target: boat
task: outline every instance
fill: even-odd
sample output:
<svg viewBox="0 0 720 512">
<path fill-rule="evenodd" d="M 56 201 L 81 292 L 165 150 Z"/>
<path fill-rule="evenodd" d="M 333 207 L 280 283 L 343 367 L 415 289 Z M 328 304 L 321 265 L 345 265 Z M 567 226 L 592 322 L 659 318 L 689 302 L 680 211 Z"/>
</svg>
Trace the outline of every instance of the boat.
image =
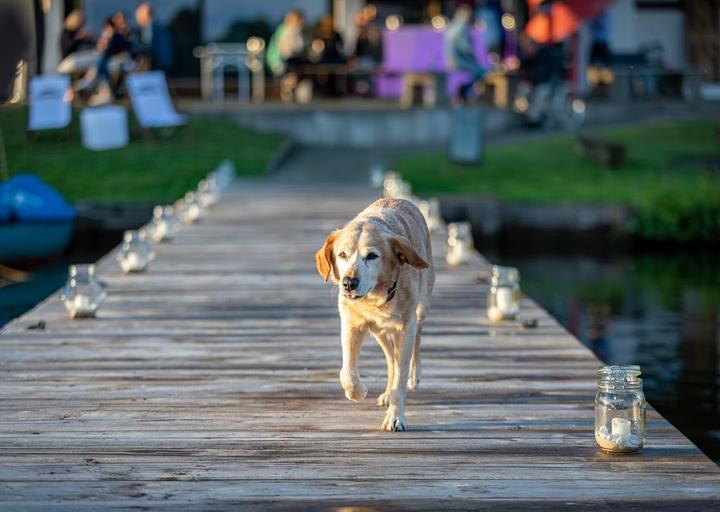
<svg viewBox="0 0 720 512">
<path fill-rule="evenodd" d="M 17 173 L 9 180 L 0 184 L 0 262 L 4 263 L 51 258 L 62 254 L 68 246 L 72 237 L 77 214 L 74 207 L 63 198 L 59 192 L 36 176 L 28 173 Z"/>
</svg>

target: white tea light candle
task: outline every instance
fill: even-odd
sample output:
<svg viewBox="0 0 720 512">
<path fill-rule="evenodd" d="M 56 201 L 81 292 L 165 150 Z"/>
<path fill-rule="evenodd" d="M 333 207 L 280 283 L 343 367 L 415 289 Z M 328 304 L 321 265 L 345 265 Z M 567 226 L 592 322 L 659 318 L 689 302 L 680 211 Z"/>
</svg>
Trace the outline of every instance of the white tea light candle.
<svg viewBox="0 0 720 512">
<path fill-rule="evenodd" d="M 74 317 L 78 315 L 82 316 L 86 315 L 90 313 L 94 313 L 94 309 L 90 297 L 83 295 L 76 295 L 72 303 L 72 308 L 75 313 Z"/>
<path fill-rule="evenodd" d="M 613 418 L 611 425 L 611 432 L 613 436 L 618 436 L 626 438 L 630 435 L 631 422 L 624 418 Z"/>
</svg>

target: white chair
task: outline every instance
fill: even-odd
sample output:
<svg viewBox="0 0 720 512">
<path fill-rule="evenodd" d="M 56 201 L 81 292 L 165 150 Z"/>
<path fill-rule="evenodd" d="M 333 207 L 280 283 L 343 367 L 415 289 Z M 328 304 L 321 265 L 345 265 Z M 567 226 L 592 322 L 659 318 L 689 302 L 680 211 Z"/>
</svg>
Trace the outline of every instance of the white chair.
<svg viewBox="0 0 720 512">
<path fill-rule="evenodd" d="M 164 73 L 160 71 L 152 71 L 143 73 L 132 73 L 126 79 L 126 86 L 133 110 L 141 127 L 145 129 L 179 127 L 187 124 L 188 120 L 186 116 L 178 113 L 172 103 Z"/>
<path fill-rule="evenodd" d="M 72 120 L 70 77 L 62 75 L 39 75 L 32 78 L 29 85 L 29 99 L 28 132 L 52 129 L 67 128 Z"/>
</svg>

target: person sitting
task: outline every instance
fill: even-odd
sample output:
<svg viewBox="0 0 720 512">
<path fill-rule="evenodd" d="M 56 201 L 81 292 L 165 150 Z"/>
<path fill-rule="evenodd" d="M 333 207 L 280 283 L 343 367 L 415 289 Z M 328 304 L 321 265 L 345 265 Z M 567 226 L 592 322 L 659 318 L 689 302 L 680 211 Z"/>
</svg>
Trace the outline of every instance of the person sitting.
<svg viewBox="0 0 720 512">
<path fill-rule="evenodd" d="M 113 98 L 113 92 L 111 86 L 112 75 L 132 69 L 133 64 L 132 55 L 134 47 L 130 30 L 126 15 L 122 12 L 117 12 L 110 18 L 106 20 L 103 26 L 103 31 L 97 45 L 100 56 L 95 67 L 89 70 L 85 77 L 76 86 L 76 91 L 87 91 L 97 87 L 97 93 L 88 101 L 92 106 L 110 102 Z"/>
<path fill-rule="evenodd" d="M 357 38 L 353 57 L 361 67 L 373 67 L 381 64 L 383 60 L 382 30 L 377 22 L 377 7 L 373 4 L 367 4 L 354 18 L 355 25 L 357 26 Z"/>
<path fill-rule="evenodd" d="M 456 10 L 452 20 L 447 30 L 445 39 L 447 59 L 451 69 L 470 73 L 470 79 L 459 87 L 458 95 L 461 102 L 466 102 L 470 91 L 474 84 L 483 78 L 487 72 L 486 68 L 479 63 L 474 51 L 470 30 L 473 14 L 472 8 L 466 4 L 462 4 Z"/>
<path fill-rule="evenodd" d="M 82 10 L 78 9 L 74 9 L 69 13 L 64 22 L 60 40 L 60 46 L 62 59 L 58 67 L 58 72 L 65 74 L 78 74 L 86 71 L 96 63 L 97 59 L 97 54 L 94 49 L 95 43 L 95 39 L 94 35 L 84 29 L 85 23 L 85 16 Z"/>
<path fill-rule="evenodd" d="M 172 65 L 173 59 L 171 34 L 168 29 L 154 18 L 154 12 L 150 2 L 144 2 L 139 4 L 135 11 L 135 17 L 138 27 L 138 45 L 137 52 L 140 58 L 145 61 L 140 66 L 147 69 L 168 71 Z"/>
<path fill-rule="evenodd" d="M 368 71 L 368 73 L 355 73 L 352 78 L 353 88 L 356 93 L 365 96 L 371 95 L 373 82 L 371 73 L 373 69 L 381 65 L 383 61 L 382 29 L 377 21 L 377 9 L 374 4 L 370 3 L 365 5 L 361 11 L 355 15 L 354 22 L 357 28 L 357 38 L 354 52 L 351 58 L 355 67 Z"/>
<path fill-rule="evenodd" d="M 61 34 L 61 55 L 63 59 L 76 52 L 94 47 L 95 38 L 92 34 L 84 29 L 85 21 L 85 16 L 82 10 L 78 9 L 74 9 L 69 13 L 64 22 L 63 30 Z"/>
<path fill-rule="evenodd" d="M 343 40 L 339 33 L 334 29 L 332 15 L 327 15 L 322 17 L 314 32 L 310 50 L 311 55 L 310 59 L 313 64 L 343 64 L 347 62 L 347 59 L 343 52 Z M 322 92 L 326 96 L 336 96 L 339 94 L 338 85 L 338 73 L 333 71 L 321 72 L 316 75 L 316 82 Z"/>
<path fill-rule="evenodd" d="M 274 32 L 269 42 L 266 57 L 268 66 L 275 77 L 280 78 L 280 93 L 282 101 L 292 101 L 295 89 L 303 78 L 302 67 L 308 63 L 304 54 L 305 46 L 303 37 L 304 17 L 301 11 L 289 11 L 285 16 L 283 21 Z"/>
</svg>

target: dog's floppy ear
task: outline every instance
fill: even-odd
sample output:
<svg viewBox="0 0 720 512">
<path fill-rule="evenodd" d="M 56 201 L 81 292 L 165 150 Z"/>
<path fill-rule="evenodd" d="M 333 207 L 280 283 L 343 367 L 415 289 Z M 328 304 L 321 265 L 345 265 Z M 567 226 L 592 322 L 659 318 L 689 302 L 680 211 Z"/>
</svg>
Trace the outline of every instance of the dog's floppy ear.
<svg viewBox="0 0 720 512">
<path fill-rule="evenodd" d="M 338 232 L 337 230 L 330 233 L 322 247 L 317 251 L 315 256 L 316 262 L 316 267 L 323 280 L 327 282 L 331 272 L 335 273 L 334 266 L 333 244 Z"/>
<path fill-rule="evenodd" d="M 428 263 L 421 257 L 411 245 L 409 240 L 400 236 L 394 236 L 389 239 L 389 241 L 393 251 L 398 258 L 401 264 L 406 263 L 418 268 L 423 269 L 428 267 Z"/>
</svg>

